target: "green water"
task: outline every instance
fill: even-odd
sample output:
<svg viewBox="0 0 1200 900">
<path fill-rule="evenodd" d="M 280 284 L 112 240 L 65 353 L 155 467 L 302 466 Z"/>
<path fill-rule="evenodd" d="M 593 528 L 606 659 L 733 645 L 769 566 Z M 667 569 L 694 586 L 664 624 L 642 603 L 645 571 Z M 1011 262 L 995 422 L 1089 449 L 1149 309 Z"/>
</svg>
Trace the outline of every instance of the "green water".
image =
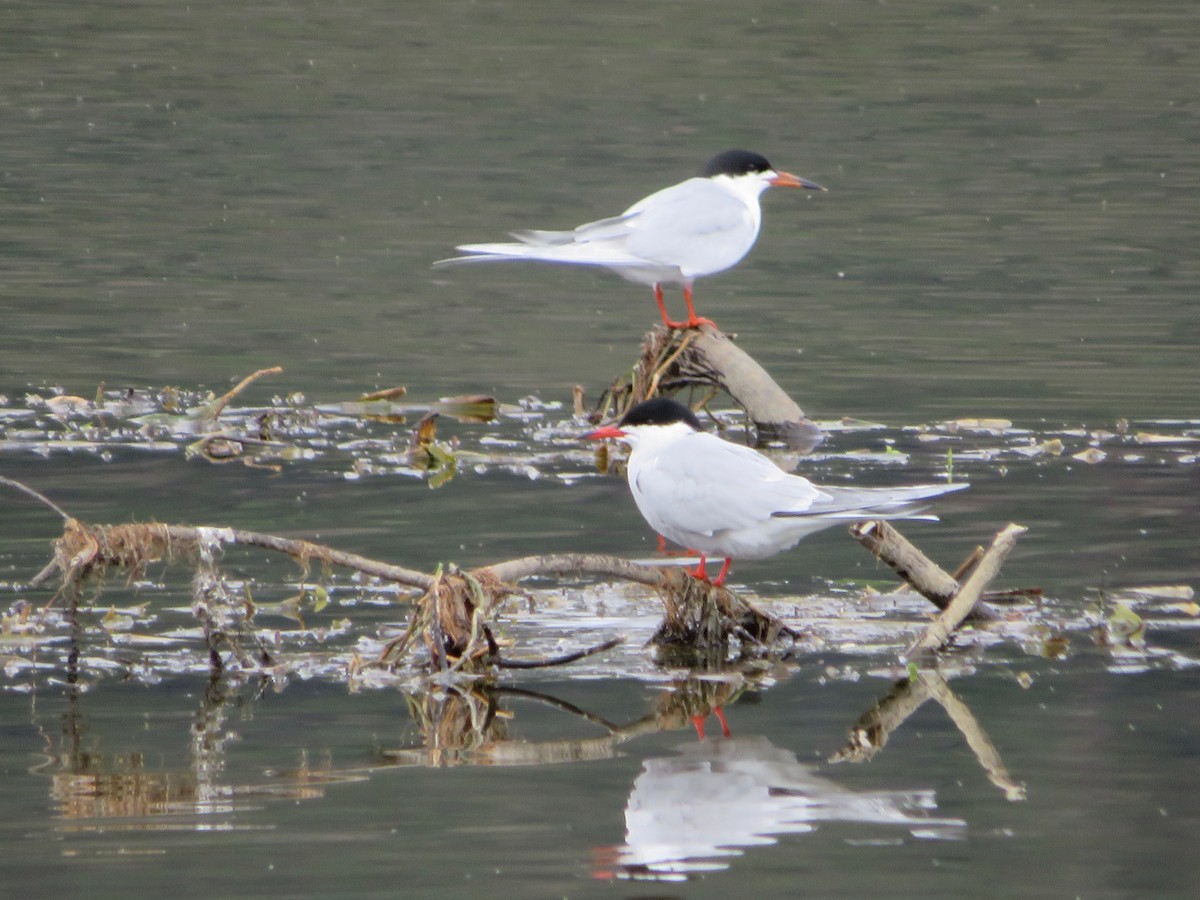
<svg viewBox="0 0 1200 900">
<path fill-rule="evenodd" d="M 920 545 L 948 565 L 1010 520 L 1031 527 L 1003 571 L 1008 584 L 1043 586 L 1051 606 L 1040 622 L 1082 623 L 1099 589 L 1198 585 L 1200 489 L 1195 461 L 1200 217 L 1195 84 L 1200 18 L 1190 3 L 906 4 L 865 2 L 547 3 L 7 4 L 0 12 L 0 397 L 0 473 L 30 483 L 85 520 L 215 522 L 303 536 L 428 570 L 444 559 L 472 566 L 537 552 L 584 550 L 648 556 L 653 546 L 621 482 L 569 478 L 583 463 L 467 468 L 440 491 L 397 471 L 351 480 L 345 450 L 269 471 L 186 460 L 180 449 L 38 450 L 12 441 L 36 395 L 172 386 L 220 391 L 260 367 L 286 370 L 249 389 L 246 406 L 297 392 L 323 403 L 402 383 L 419 401 L 467 391 L 568 403 L 575 383 L 594 397 L 629 366 L 655 313 L 649 291 L 603 274 L 526 265 L 431 271 L 456 243 L 500 239 L 512 228 L 564 228 L 601 217 L 690 174 L 718 149 L 743 145 L 831 190 L 766 194 L 762 237 L 742 265 L 697 285 L 697 306 L 739 341 L 815 419 L 866 418 L 889 426 L 879 437 L 840 435 L 802 472 L 823 479 L 915 480 L 943 470 L 946 443 L 923 447 L 906 427 L 966 416 L 1008 419 L 1040 440 L 1085 427 L 1171 434 L 1173 446 L 1124 444 L 1097 465 L 1064 457 L 970 456 L 998 442 L 970 434 L 952 445 L 971 490 L 948 501 L 942 526 L 914 526 Z M 964 822 L 954 833 L 848 819 L 814 820 L 755 847 L 734 841 L 733 813 L 708 810 L 741 850 L 681 882 L 616 881 L 642 776 L 698 751 L 687 720 L 628 739 L 597 758 L 566 765 L 394 766 L 383 751 L 426 744 L 396 685 L 354 691 L 322 673 L 273 686 L 223 684 L 207 695 L 204 669 L 157 680 L 121 670 L 122 650 L 96 650 L 82 686 L 70 687 L 54 648 L 39 669 L 0 667 L 0 879 L 14 895 L 357 896 L 1193 896 L 1199 887 L 1189 851 L 1197 829 L 1195 618 L 1159 603 L 1144 652 L 1124 656 L 1075 631 L 1067 657 L 1049 660 L 1016 638 L 955 657 L 952 688 L 978 719 L 1028 799 L 1007 801 L 937 704 L 924 705 L 869 766 L 828 765 L 856 718 L 889 688 L 896 656 L 840 640 L 805 644 L 798 658 L 728 706 L 734 738 L 784 755 L 775 788 L 814 765 L 824 790 L 932 793 L 930 816 Z M 668 677 L 633 642 L 609 663 L 504 683 L 545 692 L 618 724 L 650 715 Z M 801 599 L 843 581 L 885 578 L 858 546 L 831 531 L 778 558 L 737 567 L 734 580 L 805 622 Z M 60 523 L 23 497 L 0 496 L 0 606 L 51 597 L 17 587 L 43 566 Z M 580 590 L 525 626 L 546 640 L 652 630 L 647 612 Z M 506 735 L 528 743 L 595 738 L 596 724 L 530 698 L 504 697 Z M 165 622 L 187 623 L 187 574 L 162 568 L 141 588 L 109 580 L 100 607 L 152 603 Z M 914 453 L 906 468 L 853 462 L 850 450 L 880 451 L 885 436 Z M 291 565 L 250 560 L 233 564 L 260 581 L 293 581 Z M 368 636 L 402 618 L 392 609 L 370 607 L 352 614 Z M 96 773 L 111 775 L 102 810 L 87 793 Z M 511 421 L 497 433 L 520 447 L 537 443 Z M 474 447 L 486 428 L 449 425 Z M 160 792 L 183 805 L 138 804 Z"/>
</svg>

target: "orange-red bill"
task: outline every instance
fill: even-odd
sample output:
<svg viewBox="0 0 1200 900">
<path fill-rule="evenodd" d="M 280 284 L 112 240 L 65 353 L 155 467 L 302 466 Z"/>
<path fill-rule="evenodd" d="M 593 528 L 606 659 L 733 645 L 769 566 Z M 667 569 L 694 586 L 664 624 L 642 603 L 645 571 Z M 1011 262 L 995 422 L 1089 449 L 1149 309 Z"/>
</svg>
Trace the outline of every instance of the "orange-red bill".
<svg viewBox="0 0 1200 900">
<path fill-rule="evenodd" d="M 583 435 L 584 439 L 596 440 L 609 439 L 618 439 L 626 436 L 627 434 L 618 427 L 613 425 L 605 426 Z"/>
<path fill-rule="evenodd" d="M 778 172 L 774 178 L 770 179 L 770 185 L 778 187 L 794 187 L 825 191 L 828 189 L 816 183 L 787 172 Z"/>
</svg>

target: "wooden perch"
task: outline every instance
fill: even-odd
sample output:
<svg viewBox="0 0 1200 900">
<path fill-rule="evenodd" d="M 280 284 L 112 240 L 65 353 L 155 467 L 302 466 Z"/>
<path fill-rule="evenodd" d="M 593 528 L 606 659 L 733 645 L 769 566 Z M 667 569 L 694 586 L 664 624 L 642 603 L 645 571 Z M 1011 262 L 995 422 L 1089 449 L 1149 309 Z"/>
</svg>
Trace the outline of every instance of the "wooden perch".
<svg viewBox="0 0 1200 900">
<path fill-rule="evenodd" d="M 250 546 L 288 554 L 307 570 L 311 562 L 348 568 L 365 575 L 420 590 L 406 631 L 386 646 L 375 664 L 396 665 L 416 643 L 423 643 L 436 670 L 506 665 L 490 628 L 496 609 L 506 597 L 519 592 L 514 583 L 531 576 L 573 573 L 619 578 L 654 588 L 662 597 L 665 614 L 651 641 L 658 646 L 692 652 L 708 662 L 723 661 L 732 643 L 751 648 L 773 647 L 781 638 L 797 638 L 797 632 L 727 589 L 696 578 L 677 566 L 644 566 L 620 558 L 594 554 L 560 554 L 525 557 L 465 571 L 453 565 L 441 566 L 432 575 L 307 541 L 225 527 L 148 524 L 90 525 L 71 517 L 36 492 L 20 487 L 64 518 L 63 531 L 55 543 L 53 559 L 29 583 L 34 588 L 60 573 L 64 593 L 75 603 L 83 580 L 116 569 L 136 575 L 152 562 L 183 557 L 193 564 L 193 611 L 201 622 L 215 668 L 220 668 L 220 649 L 229 648 L 247 666 L 254 667 L 252 657 L 242 650 L 233 632 L 255 635 L 248 625 L 254 614 L 254 603 L 226 584 L 216 562 L 225 545 Z M 943 601 L 958 583 L 935 566 L 883 521 L 856 525 L 856 534 L 884 558 L 899 557 L 889 563 L 917 583 L 933 582 L 922 591 L 946 609 L 910 653 L 940 646 L 973 606 L 1023 527 L 1011 525 L 1001 533 L 949 605 Z M 514 662 L 513 667 L 561 664 L 614 645 L 610 643 L 554 660 Z M 271 656 L 261 645 L 259 659 Z"/>
<path fill-rule="evenodd" d="M 619 578 L 655 588 L 663 598 L 666 612 L 653 641 L 662 644 L 691 644 L 722 657 L 732 640 L 763 646 L 794 633 L 774 617 L 762 612 L 727 589 L 696 580 L 681 568 L 644 566 L 614 557 L 591 554 L 564 554 L 527 557 L 465 571 L 451 565 L 430 574 L 386 563 L 311 542 L 233 528 L 152 524 L 90 525 L 67 516 L 51 562 L 31 580 L 30 587 L 46 583 L 57 571 L 65 587 L 77 588 L 87 577 L 102 577 L 110 568 L 136 574 L 160 559 L 187 558 L 209 577 L 193 581 L 198 595 L 193 607 L 204 629 L 215 668 L 220 668 L 219 648 L 230 648 L 246 664 L 251 657 L 242 652 L 213 610 L 236 600 L 222 585 L 214 563 L 223 545 L 249 546 L 288 554 L 306 569 L 313 560 L 421 590 L 406 632 L 385 646 L 378 663 L 394 666 L 417 641 L 425 644 L 436 669 L 456 670 L 468 665 L 522 668 L 563 664 L 615 646 L 619 640 L 546 661 L 503 660 L 489 626 L 496 607 L 506 597 L 517 592 L 514 582 L 536 575 L 585 574 Z M 244 623 L 252 615 L 251 611 L 240 614 Z"/>
<path fill-rule="evenodd" d="M 641 356 L 634 369 L 633 382 L 619 398 L 613 390 L 617 416 L 636 403 L 660 393 L 700 387 L 710 392 L 725 391 L 744 409 L 764 440 L 779 439 L 796 449 L 809 450 L 824 440 L 821 430 L 805 417 L 802 410 L 756 361 L 737 346 L 728 336 L 708 324 L 696 329 L 669 330 L 658 325 L 644 337 Z"/>
</svg>

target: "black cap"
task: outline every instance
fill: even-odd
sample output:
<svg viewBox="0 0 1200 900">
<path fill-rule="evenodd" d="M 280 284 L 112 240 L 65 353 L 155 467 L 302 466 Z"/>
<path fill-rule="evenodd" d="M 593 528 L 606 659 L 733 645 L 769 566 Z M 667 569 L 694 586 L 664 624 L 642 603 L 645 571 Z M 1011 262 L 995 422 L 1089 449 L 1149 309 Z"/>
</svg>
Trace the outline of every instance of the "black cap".
<svg viewBox="0 0 1200 900">
<path fill-rule="evenodd" d="M 672 399 L 664 397 L 657 397 L 637 404 L 627 411 L 619 422 L 619 426 L 658 425 L 669 425 L 681 421 L 698 431 L 703 430 L 700 421 L 688 407 Z"/>
<path fill-rule="evenodd" d="M 764 172 L 773 170 L 772 166 L 767 159 L 759 154 L 749 151 L 737 149 L 732 149 L 719 154 L 711 159 L 699 173 L 701 177 L 710 177 L 721 174 L 735 176 Z"/>
</svg>

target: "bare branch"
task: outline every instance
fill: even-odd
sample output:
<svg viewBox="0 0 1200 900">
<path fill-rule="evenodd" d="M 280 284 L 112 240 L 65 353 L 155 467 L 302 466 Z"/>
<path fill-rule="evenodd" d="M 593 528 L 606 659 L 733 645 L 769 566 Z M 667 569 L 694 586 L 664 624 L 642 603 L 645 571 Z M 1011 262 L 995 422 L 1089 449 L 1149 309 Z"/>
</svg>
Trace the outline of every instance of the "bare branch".
<svg viewBox="0 0 1200 900">
<path fill-rule="evenodd" d="M 52 501 L 37 491 L 15 480 L 6 477 L 0 476 L 0 482 L 16 489 L 37 500 L 55 512 L 65 521 L 71 518 L 65 511 Z"/>
<path fill-rule="evenodd" d="M 283 373 L 283 367 L 276 366 L 259 370 L 245 377 L 236 386 L 214 401 L 201 411 L 200 417 L 201 421 L 217 420 L 230 401 L 256 380 L 267 375 Z"/>
<path fill-rule="evenodd" d="M 553 554 L 549 555 L 530 556 L 502 562 L 475 571 L 487 570 L 498 580 L 511 583 L 535 575 L 558 575 L 573 573 L 615 577 L 658 588 L 663 582 L 663 569 L 643 565 L 616 557 L 599 554 Z"/>
</svg>

